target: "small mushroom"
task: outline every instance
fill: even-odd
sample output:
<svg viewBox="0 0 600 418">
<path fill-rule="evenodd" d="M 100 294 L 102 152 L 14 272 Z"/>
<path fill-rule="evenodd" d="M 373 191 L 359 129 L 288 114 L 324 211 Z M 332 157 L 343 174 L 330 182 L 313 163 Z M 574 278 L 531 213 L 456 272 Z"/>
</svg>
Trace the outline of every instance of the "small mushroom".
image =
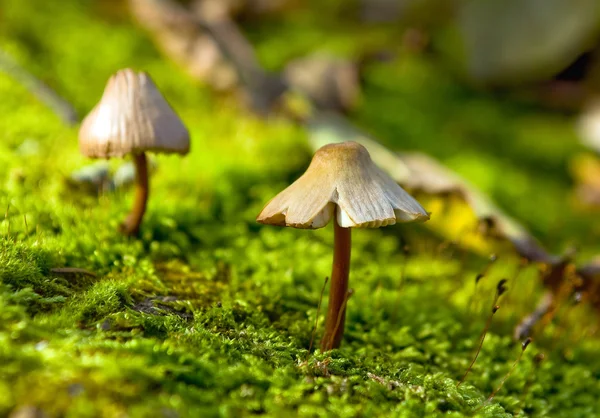
<svg viewBox="0 0 600 418">
<path fill-rule="evenodd" d="M 83 121 L 79 133 L 80 150 L 85 155 L 92 158 L 102 158 L 123 157 L 130 154 L 133 158 L 136 174 L 136 194 L 133 208 L 121 227 L 121 231 L 127 235 L 137 235 L 145 211 L 149 192 L 148 165 L 146 155 L 146 151 L 187 154 L 190 146 L 189 133 L 180 119 L 166 101 L 148 75 L 142 72 L 137 73 L 130 69 L 122 69 L 110 78 L 100 101 Z"/>
<path fill-rule="evenodd" d="M 307 229 L 317 229 L 325 226 L 334 218 L 334 252 L 328 310 L 324 336 L 321 342 L 321 350 L 326 351 L 340 346 L 343 335 L 345 315 L 345 301 L 347 297 L 351 244 L 350 228 L 376 228 L 401 222 L 424 221 L 429 219 L 429 215 L 420 204 L 378 167 L 373 163 L 366 148 L 354 141 L 327 145 L 317 150 L 308 169 L 300 178 L 270 201 L 256 218 L 259 223 Z"/>
</svg>

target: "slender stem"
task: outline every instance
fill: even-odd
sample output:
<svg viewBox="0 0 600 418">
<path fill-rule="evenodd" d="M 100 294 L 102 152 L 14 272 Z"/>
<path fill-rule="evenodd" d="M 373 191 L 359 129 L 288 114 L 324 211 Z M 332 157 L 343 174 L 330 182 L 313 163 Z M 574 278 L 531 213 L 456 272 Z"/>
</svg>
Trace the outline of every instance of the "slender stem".
<svg viewBox="0 0 600 418">
<path fill-rule="evenodd" d="M 133 156 L 136 174 L 135 198 L 133 207 L 131 211 L 124 222 L 121 226 L 121 232 L 127 235 L 136 235 L 139 231 L 140 226 L 146 209 L 147 201 L 149 194 L 149 183 L 147 161 L 146 155 L 142 152 Z"/>
<path fill-rule="evenodd" d="M 354 289 L 349 289 L 346 294 L 343 302 L 342 306 L 339 311 L 334 330 L 328 345 L 328 349 L 333 349 L 333 337 L 337 335 L 340 328 L 341 323 L 342 319 L 345 319 L 345 312 L 348 300 L 352 295 Z M 341 342 L 341 336 L 340 338 L 340 344 Z M 343 331 L 341 334 L 343 335 Z"/>
<path fill-rule="evenodd" d="M 312 333 L 308 351 L 307 353 L 307 357 L 306 362 L 308 362 L 308 358 L 312 349 L 316 333 L 318 326 L 318 324 L 323 297 L 326 286 L 329 280 L 329 277 L 326 277 L 322 288 L 317 308 L 314 328 Z"/>
<path fill-rule="evenodd" d="M 332 272 L 327 315 L 325 327 L 325 333 L 321 341 L 321 352 L 340 347 L 343 336 L 345 317 L 345 304 L 344 302 L 347 297 L 350 262 L 351 250 L 351 232 L 350 228 L 344 228 L 338 225 L 337 219 L 334 215 L 334 252 Z"/>
</svg>

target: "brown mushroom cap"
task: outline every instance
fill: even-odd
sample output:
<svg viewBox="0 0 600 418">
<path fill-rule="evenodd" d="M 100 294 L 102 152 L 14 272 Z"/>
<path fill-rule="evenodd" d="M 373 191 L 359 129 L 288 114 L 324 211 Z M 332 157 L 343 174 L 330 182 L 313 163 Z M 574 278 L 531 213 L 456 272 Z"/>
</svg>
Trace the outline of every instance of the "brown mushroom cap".
<svg viewBox="0 0 600 418">
<path fill-rule="evenodd" d="M 307 229 L 316 229 L 326 226 L 333 215 L 333 211 L 337 206 L 337 221 L 341 227 L 365 227 L 376 228 L 401 222 L 424 221 L 429 219 L 429 215 L 420 204 L 378 167 L 373 163 L 366 148 L 355 142 L 325 145 L 316 152 L 309 167 L 302 176 L 268 203 L 256 219 L 261 223 Z"/>
<path fill-rule="evenodd" d="M 166 101 L 148 75 L 142 72 L 137 73 L 130 69 L 125 69 L 119 71 L 110 78 L 100 101 L 83 121 L 79 133 L 80 150 L 85 156 L 97 158 L 121 157 L 125 155 L 149 151 L 184 154 L 188 153 L 190 144 L 189 133 L 180 119 Z"/>
</svg>

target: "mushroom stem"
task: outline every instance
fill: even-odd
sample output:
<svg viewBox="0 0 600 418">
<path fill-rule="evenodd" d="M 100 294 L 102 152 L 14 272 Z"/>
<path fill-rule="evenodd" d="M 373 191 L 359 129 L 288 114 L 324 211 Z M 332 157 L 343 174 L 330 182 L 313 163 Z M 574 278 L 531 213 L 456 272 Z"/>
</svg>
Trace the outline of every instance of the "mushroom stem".
<svg viewBox="0 0 600 418">
<path fill-rule="evenodd" d="M 339 226 L 336 215 L 334 218 L 334 253 L 328 307 L 324 336 L 321 342 L 321 351 L 326 351 L 340 347 L 343 336 L 345 319 L 345 299 L 347 298 L 349 274 L 351 250 L 351 229 Z"/>
<path fill-rule="evenodd" d="M 141 152 L 133 155 L 136 175 L 135 195 L 134 206 L 124 222 L 121 226 L 121 232 L 127 235 L 136 235 L 139 231 L 140 226 L 145 212 L 149 193 L 149 183 L 147 158 L 145 153 Z"/>
</svg>

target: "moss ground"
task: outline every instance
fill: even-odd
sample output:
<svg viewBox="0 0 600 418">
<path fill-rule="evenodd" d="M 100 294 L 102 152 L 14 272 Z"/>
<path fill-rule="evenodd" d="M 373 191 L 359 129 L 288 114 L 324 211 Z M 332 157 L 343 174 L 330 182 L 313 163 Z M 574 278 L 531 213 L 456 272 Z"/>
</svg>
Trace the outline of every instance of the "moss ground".
<svg viewBox="0 0 600 418">
<path fill-rule="evenodd" d="M 66 180 L 71 172 L 89 164 L 77 151 L 77 128 L 67 126 L 16 81 L 0 72 L 0 206 L 4 215 L 0 223 L 0 417 L 26 404 L 38 406 L 50 416 L 86 417 L 139 416 L 343 416 L 478 416 L 593 417 L 600 409 L 600 370 L 596 314 L 583 305 L 561 309 L 558 319 L 539 334 L 497 397 L 484 403 L 522 350 L 511 338 L 512 326 L 534 306 L 542 292 L 535 266 L 528 267 L 515 279 L 518 258 L 503 253 L 475 292 L 473 279 L 487 261 L 458 251 L 439 251 L 442 240 L 418 225 L 354 232 L 351 285 L 356 291 L 350 302 L 344 348 L 325 354 L 308 351 L 324 278 L 330 273 L 332 230 L 304 231 L 258 226 L 253 220 L 265 202 L 298 175 L 307 165 L 311 155 L 302 129 L 276 116 L 264 120 L 248 114 L 232 98 L 218 98 L 159 56 L 146 36 L 130 23 L 87 1 L 51 2 L 3 0 L 0 46 L 74 105 L 82 115 L 95 104 L 110 73 L 130 65 L 147 70 L 189 126 L 193 139 L 191 154 L 183 158 L 158 156 L 148 213 L 139 239 L 127 239 L 114 232 L 132 201 L 127 189 L 99 196 L 71 187 Z M 397 63 L 371 65 L 367 70 L 364 100 L 352 118 L 394 148 L 425 150 L 473 181 L 556 251 L 576 242 L 585 256 L 599 251 L 597 221 L 570 204 L 569 158 L 579 151 L 569 117 L 546 112 L 510 98 L 494 97 L 461 86 L 425 58 L 409 56 Z M 510 289 L 496 317 L 471 375 L 461 387 L 456 385 L 469 364 L 499 279 L 508 277 Z M 273 55 L 277 47 L 266 29 L 253 34 L 260 58 L 273 69 L 290 57 Z M 352 32 L 341 30 L 329 41 L 339 53 L 352 55 Z M 319 26 L 288 49 L 299 53 L 319 45 Z M 96 277 L 52 271 L 61 267 L 79 267 L 96 273 Z M 280 30 L 301 30 L 310 25 L 301 18 Z M 408 257 L 401 250 L 406 242 L 412 248 Z M 539 364 L 534 359 L 542 352 L 546 359 Z"/>
</svg>

